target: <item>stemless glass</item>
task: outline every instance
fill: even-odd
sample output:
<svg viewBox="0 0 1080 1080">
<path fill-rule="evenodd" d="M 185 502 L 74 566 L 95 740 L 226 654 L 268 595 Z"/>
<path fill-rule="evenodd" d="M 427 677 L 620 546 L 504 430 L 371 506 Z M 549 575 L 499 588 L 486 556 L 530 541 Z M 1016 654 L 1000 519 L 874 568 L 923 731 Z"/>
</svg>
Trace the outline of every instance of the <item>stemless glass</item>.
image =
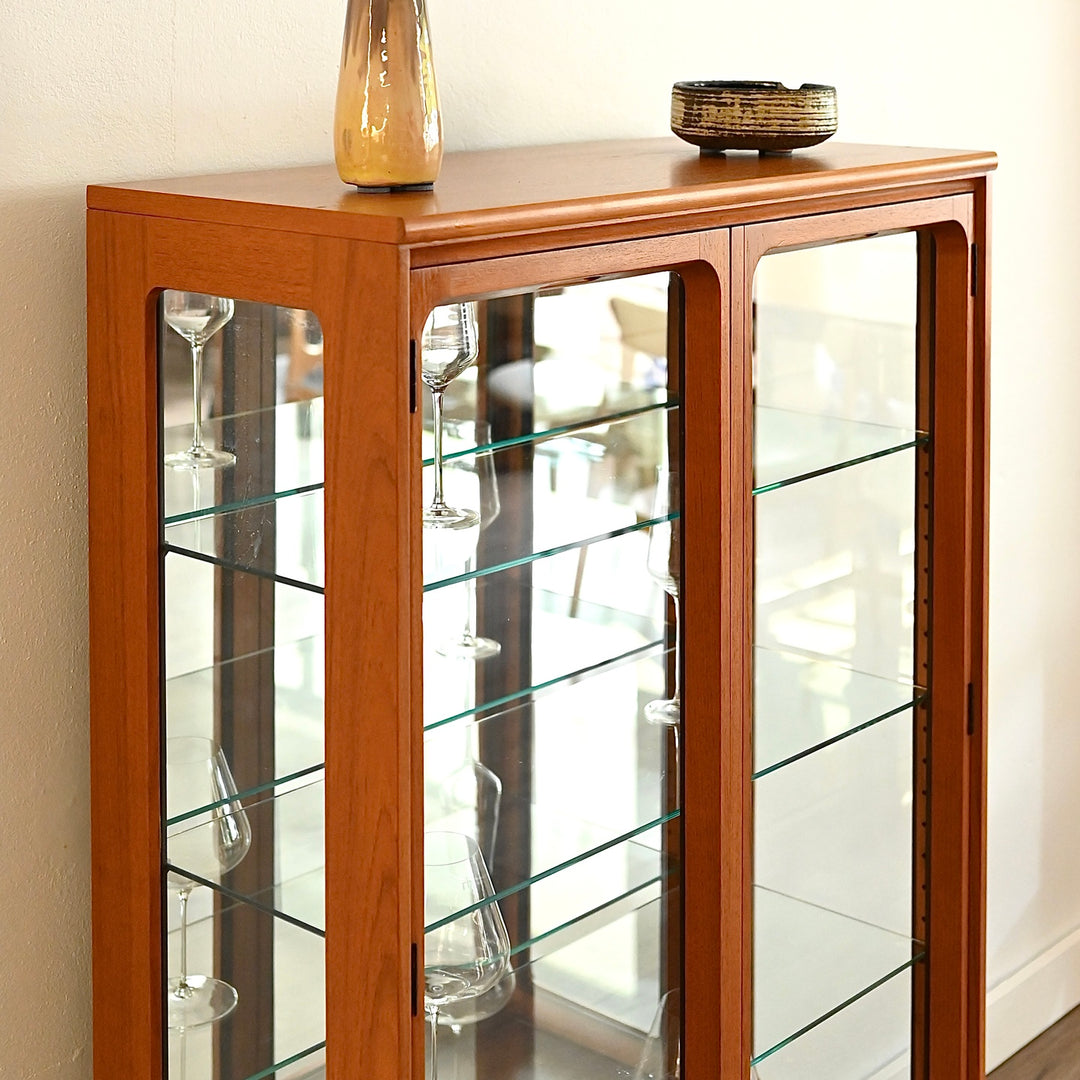
<svg viewBox="0 0 1080 1080">
<path fill-rule="evenodd" d="M 443 435 L 443 395 L 448 385 L 478 357 L 476 303 L 457 303 L 434 308 L 425 325 L 421 343 L 421 378 L 432 392 L 434 445 L 434 492 L 432 502 L 423 512 L 423 526 L 430 528 L 462 529 L 476 527 L 480 515 L 474 510 L 449 506 L 444 500 L 442 439 Z"/>
<path fill-rule="evenodd" d="M 679 517 L 668 521 L 670 515 L 680 513 L 680 485 L 678 472 L 660 467 L 652 515 L 657 521 L 650 529 L 647 558 L 647 566 L 650 574 L 672 598 L 675 618 L 674 692 L 671 698 L 651 701 L 645 706 L 645 716 L 651 723 L 671 726 L 677 736 L 681 715 L 679 681 L 680 636 L 679 619 L 679 578 L 681 554 L 681 533 Z"/>
<path fill-rule="evenodd" d="M 203 351 L 208 340 L 234 316 L 234 300 L 227 298 L 165 289 L 163 301 L 163 316 L 166 323 L 190 344 L 193 370 L 193 433 L 191 446 L 186 450 L 170 454 L 165 457 L 165 465 L 180 469 L 221 468 L 235 463 L 235 454 L 225 450 L 208 448 L 204 443 L 202 433 L 202 405 Z"/>
<path fill-rule="evenodd" d="M 425 1009 L 429 1023 L 431 1080 L 437 1080 L 437 1038 L 440 1009 L 448 1004 L 480 996 L 501 982 L 509 972 L 509 937 L 498 905 L 493 899 L 494 891 L 485 863 L 475 839 L 465 834 L 446 831 L 425 832 L 424 845 L 425 926 L 432 927 L 425 934 Z"/>
<path fill-rule="evenodd" d="M 460 477 L 462 494 L 467 490 L 478 502 L 478 527 L 473 534 L 474 541 L 465 563 L 464 575 L 471 574 L 475 558 L 475 547 L 481 532 L 491 525 L 500 512 L 500 505 L 493 453 L 482 448 L 491 444 L 490 425 L 485 421 L 447 421 L 442 424 L 451 446 L 476 447 L 476 452 L 453 458 L 446 462 L 445 482 L 451 491 L 456 490 L 455 479 Z M 444 656 L 463 659 L 480 660 L 497 655 L 501 650 L 500 643 L 490 638 L 476 636 L 473 626 L 473 616 L 476 580 L 468 576 L 463 585 L 465 600 L 465 616 L 463 628 L 456 636 L 436 646 L 436 652 Z"/>
<path fill-rule="evenodd" d="M 168 875 L 169 888 L 178 894 L 180 917 L 179 975 L 169 980 L 167 996 L 169 1028 L 183 1030 L 219 1021 L 236 1008 L 238 992 L 229 984 L 211 976 L 188 973 L 187 955 L 187 911 L 189 895 L 198 883 L 182 875 L 185 870 L 214 882 L 241 862 L 251 845 L 251 826 L 237 795 L 237 789 L 224 754 L 212 739 L 197 737 L 178 737 L 167 740 L 167 804 L 170 819 L 200 806 L 210 808 L 176 824 L 167 837 L 168 862 L 175 868 Z"/>
</svg>

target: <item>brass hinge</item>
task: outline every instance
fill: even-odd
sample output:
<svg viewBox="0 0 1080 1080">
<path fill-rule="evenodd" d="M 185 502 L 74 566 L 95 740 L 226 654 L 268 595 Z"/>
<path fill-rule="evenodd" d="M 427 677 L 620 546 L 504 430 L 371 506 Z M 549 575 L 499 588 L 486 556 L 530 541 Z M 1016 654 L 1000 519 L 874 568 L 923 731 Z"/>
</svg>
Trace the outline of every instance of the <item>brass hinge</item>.
<svg viewBox="0 0 1080 1080">
<path fill-rule="evenodd" d="M 417 378 L 416 355 L 416 343 L 414 339 L 410 339 L 409 348 L 409 410 L 410 414 L 415 414 L 417 407 Z"/>
<path fill-rule="evenodd" d="M 970 293 L 973 298 L 978 295 L 978 248 L 976 243 L 971 243 L 971 252 L 970 264 L 971 270 Z"/>
</svg>

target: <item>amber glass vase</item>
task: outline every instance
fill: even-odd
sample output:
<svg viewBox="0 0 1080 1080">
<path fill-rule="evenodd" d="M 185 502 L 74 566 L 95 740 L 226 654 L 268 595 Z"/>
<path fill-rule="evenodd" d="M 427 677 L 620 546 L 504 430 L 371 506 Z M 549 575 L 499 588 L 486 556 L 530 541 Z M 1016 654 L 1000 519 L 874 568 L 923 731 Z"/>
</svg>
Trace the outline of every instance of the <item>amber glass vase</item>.
<svg viewBox="0 0 1080 1080">
<path fill-rule="evenodd" d="M 442 160 L 442 126 L 424 0 L 348 0 L 335 112 L 335 156 L 340 179 L 365 191 L 424 190 L 434 185 Z"/>
</svg>

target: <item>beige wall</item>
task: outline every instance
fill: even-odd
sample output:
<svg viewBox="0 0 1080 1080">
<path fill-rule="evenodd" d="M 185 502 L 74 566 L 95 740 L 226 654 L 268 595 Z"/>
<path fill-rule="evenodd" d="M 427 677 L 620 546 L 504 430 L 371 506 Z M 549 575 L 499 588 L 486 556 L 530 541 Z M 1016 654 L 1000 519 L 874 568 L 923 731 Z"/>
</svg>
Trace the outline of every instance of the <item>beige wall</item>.
<svg viewBox="0 0 1080 1080">
<path fill-rule="evenodd" d="M 1080 644 L 1080 421 L 1080 304 L 1077 300 L 1080 201 L 1073 197 L 1080 168 L 1080 6 L 1073 0 L 914 0 L 904 7 L 849 0 L 815 5 L 785 0 L 736 5 L 707 0 L 502 0 L 430 0 L 448 140 L 455 147 L 664 133 L 670 82 L 691 77 L 771 77 L 836 83 L 839 89 L 842 139 L 995 148 L 1004 162 L 996 183 L 991 621 L 991 813 L 990 904 L 991 1058 L 1000 1057 L 1080 999 L 1080 867 L 1076 839 L 1080 808 L 1080 702 L 1075 692 Z M 0 7 L 0 365 L 4 380 L 0 451 L 0 1070 L 3 1080 L 85 1080 L 90 1076 L 84 424 L 83 186 L 90 181 L 316 161 L 330 156 L 330 124 L 344 1 L 315 5 L 269 0 L 5 0 Z"/>
</svg>

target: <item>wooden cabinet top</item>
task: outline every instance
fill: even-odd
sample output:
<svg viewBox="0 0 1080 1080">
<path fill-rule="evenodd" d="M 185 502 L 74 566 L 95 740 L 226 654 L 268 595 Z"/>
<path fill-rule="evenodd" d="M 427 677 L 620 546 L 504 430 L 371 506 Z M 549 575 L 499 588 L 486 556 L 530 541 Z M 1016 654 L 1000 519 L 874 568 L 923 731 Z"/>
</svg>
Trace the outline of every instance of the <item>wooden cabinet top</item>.
<svg viewBox="0 0 1080 1080">
<path fill-rule="evenodd" d="M 362 194 L 340 182 L 332 164 L 89 187 L 88 208 L 223 224 L 238 224 L 412 246 L 421 246 L 571 229 L 600 222 L 628 225 L 638 233 L 703 228 L 702 214 L 724 212 L 724 224 L 865 203 L 925 195 L 927 184 L 943 195 L 997 166 L 993 153 L 831 143 L 785 156 L 761 157 L 754 152 L 707 156 L 674 137 L 525 147 L 448 154 L 432 193 Z"/>
</svg>

